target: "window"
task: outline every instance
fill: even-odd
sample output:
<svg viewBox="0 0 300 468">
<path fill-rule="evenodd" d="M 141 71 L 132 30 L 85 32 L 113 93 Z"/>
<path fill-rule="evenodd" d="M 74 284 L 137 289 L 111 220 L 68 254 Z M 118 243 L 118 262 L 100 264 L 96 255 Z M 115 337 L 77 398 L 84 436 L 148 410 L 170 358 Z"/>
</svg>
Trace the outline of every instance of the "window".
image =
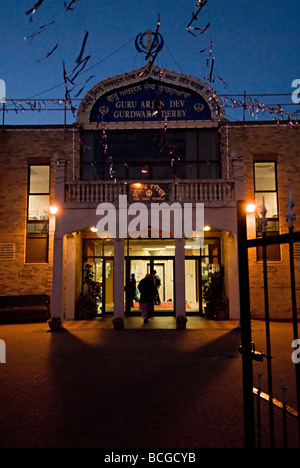
<svg viewBox="0 0 300 468">
<path fill-rule="evenodd" d="M 255 201 L 258 214 L 256 229 L 257 238 L 262 236 L 260 223 L 261 219 L 261 213 L 264 200 L 265 207 L 267 211 L 266 216 L 268 223 L 266 229 L 266 235 L 274 235 L 279 234 L 278 196 L 277 195 L 277 171 L 276 162 L 272 161 L 258 161 L 254 163 Z M 280 260 L 280 245 L 267 246 L 267 260 Z M 262 247 L 257 248 L 257 259 L 262 261 Z"/>
<path fill-rule="evenodd" d="M 48 246 L 49 224 L 49 213 L 50 187 L 50 165 L 29 165 L 28 190 L 27 226 L 26 259 L 26 263 L 48 263 Z"/>
<path fill-rule="evenodd" d="M 119 180 L 155 180 L 172 179 L 174 175 L 181 179 L 191 178 L 210 179 L 221 177 L 221 166 L 218 134 L 216 129 L 185 130 L 181 129 L 167 129 L 166 133 L 162 129 L 150 130 L 110 130 L 106 131 L 107 141 L 107 153 L 103 149 L 101 131 L 86 131 L 83 135 L 81 166 L 83 180 L 109 180 L 111 162 Z M 171 162 L 176 160 L 176 164 Z"/>
</svg>

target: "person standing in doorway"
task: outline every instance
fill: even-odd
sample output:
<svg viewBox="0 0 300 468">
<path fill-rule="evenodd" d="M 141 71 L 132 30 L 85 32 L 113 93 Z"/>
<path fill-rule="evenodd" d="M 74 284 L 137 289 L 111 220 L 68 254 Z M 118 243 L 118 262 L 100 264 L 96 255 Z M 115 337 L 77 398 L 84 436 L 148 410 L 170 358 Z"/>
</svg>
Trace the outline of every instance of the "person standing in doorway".
<svg viewBox="0 0 300 468">
<path fill-rule="evenodd" d="M 129 285 L 129 291 L 130 307 L 134 307 L 134 301 L 139 302 L 138 291 L 136 287 L 136 282 L 135 275 L 136 274 L 132 273 Z"/>
<path fill-rule="evenodd" d="M 146 275 L 140 282 L 138 286 L 140 293 L 140 308 L 144 322 L 144 324 L 148 322 L 152 314 L 154 297 L 155 295 L 155 288 L 150 274 L 146 274 Z"/>
</svg>

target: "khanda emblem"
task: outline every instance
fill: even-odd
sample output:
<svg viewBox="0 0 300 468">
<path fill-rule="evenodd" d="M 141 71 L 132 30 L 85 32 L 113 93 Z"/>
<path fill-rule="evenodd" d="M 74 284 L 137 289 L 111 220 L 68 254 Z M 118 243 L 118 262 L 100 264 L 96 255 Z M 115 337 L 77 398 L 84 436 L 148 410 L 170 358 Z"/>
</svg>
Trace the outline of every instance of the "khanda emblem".
<svg viewBox="0 0 300 468">
<path fill-rule="evenodd" d="M 200 113 L 202 110 L 203 112 L 204 106 L 202 103 L 197 103 L 194 105 L 194 109 L 195 111 Z"/>
<path fill-rule="evenodd" d="M 140 33 L 136 38 L 135 42 L 135 46 L 138 52 L 141 53 L 145 53 L 148 57 L 148 55 L 153 56 L 157 53 L 160 52 L 163 47 L 164 43 L 163 37 L 162 37 L 160 33 L 156 32 L 151 32 L 153 31 L 149 30 L 144 33 Z"/>
</svg>

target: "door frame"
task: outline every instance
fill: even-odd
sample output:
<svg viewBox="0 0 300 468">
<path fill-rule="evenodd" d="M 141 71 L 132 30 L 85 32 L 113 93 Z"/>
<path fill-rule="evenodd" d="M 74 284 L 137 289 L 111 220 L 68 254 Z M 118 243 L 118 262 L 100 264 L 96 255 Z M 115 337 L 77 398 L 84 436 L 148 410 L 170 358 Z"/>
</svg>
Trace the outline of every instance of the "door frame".
<svg viewBox="0 0 300 468">
<path fill-rule="evenodd" d="M 199 311 L 192 314 L 197 315 L 203 315 L 203 303 L 202 298 L 203 300 L 202 283 L 202 263 L 201 248 L 200 250 L 200 255 L 198 256 L 187 256 L 185 257 L 185 261 L 189 260 L 193 260 L 197 263 L 196 264 L 195 270 L 197 275 L 197 282 L 196 287 L 198 287 L 199 295 Z M 188 312 L 186 311 L 186 312 L 188 316 Z"/>
<path fill-rule="evenodd" d="M 114 257 L 112 256 L 89 256 L 88 258 L 93 260 L 93 264 L 97 260 L 101 260 L 102 262 L 102 277 L 100 282 L 101 284 L 101 303 L 100 305 L 101 315 L 105 315 L 105 314 L 109 315 L 113 313 L 111 312 L 106 312 L 106 264 L 108 261 L 112 262 L 112 273 L 114 276 Z M 83 257 L 82 264 L 82 293 L 84 287 L 83 280 L 84 264 L 89 262 L 87 262 Z"/>
</svg>

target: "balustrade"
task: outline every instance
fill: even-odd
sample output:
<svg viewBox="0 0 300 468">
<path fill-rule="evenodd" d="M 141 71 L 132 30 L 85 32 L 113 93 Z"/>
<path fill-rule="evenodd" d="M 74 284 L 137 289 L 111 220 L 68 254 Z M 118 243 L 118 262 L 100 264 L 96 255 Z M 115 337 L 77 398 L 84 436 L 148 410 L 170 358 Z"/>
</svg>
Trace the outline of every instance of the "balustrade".
<svg viewBox="0 0 300 468">
<path fill-rule="evenodd" d="M 218 180 L 170 181 L 159 181 L 158 184 L 169 184 L 169 189 L 168 202 L 184 202 L 215 203 L 223 204 L 226 202 L 231 202 L 235 200 L 234 191 L 234 181 L 227 179 L 216 179 Z M 117 202 L 120 195 L 129 195 L 129 184 L 122 181 L 116 183 L 108 181 L 66 181 L 65 186 L 65 201 L 69 203 L 73 203 L 82 205 L 87 204 L 96 204 L 104 202 Z M 150 182 L 142 181 L 142 185 Z"/>
</svg>

